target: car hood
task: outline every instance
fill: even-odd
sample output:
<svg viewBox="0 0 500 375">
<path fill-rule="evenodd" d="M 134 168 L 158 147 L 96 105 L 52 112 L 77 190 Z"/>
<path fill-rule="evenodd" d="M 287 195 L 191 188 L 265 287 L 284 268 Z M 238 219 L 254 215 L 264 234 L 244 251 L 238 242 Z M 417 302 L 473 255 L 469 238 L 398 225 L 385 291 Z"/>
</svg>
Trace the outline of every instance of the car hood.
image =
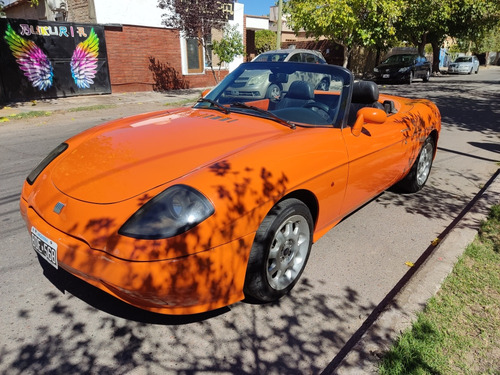
<svg viewBox="0 0 500 375">
<path fill-rule="evenodd" d="M 51 176 L 53 184 L 63 193 L 77 200 L 102 204 L 120 202 L 172 181 L 260 141 L 289 132 L 289 129 L 273 121 L 251 116 L 233 113 L 226 115 L 218 111 L 202 109 L 184 109 L 164 114 L 154 114 L 133 119 L 121 119 L 103 126 L 97 130 L 76 137 L 68 142 L 70 147 L 53 166 Z"/>
</svg>

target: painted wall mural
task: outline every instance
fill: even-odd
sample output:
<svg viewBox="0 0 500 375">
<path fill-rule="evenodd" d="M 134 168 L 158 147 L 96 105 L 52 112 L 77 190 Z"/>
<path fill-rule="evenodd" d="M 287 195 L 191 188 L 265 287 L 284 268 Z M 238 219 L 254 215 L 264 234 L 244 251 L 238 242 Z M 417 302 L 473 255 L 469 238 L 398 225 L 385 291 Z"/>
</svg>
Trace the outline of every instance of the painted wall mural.
<svg viewBox="0 0 500 375">
<path fill-rule="evenodd" d="M 92 94 L 107 93 L 111 91 L 103 26 L 15 19 L 0 19 L 0 63 L 2 68 L 0 72 L 2 100 L 22 100 Z"/>
</svg>

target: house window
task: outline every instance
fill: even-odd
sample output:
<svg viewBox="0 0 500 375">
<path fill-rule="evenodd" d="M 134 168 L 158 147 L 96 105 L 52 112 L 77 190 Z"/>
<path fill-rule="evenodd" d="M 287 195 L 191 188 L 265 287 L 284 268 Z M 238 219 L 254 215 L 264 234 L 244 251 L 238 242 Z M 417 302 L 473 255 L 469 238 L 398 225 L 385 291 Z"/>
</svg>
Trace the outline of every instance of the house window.
<svg viewBox="0 0 500 375">
<path fill-rule="evenodd" d="M 197 39 L 190 38 L 186 39 L 187 61 L 188 73 L 201 73 L 204 71 L 203 62 L 203 49 Z"/>
</svg>

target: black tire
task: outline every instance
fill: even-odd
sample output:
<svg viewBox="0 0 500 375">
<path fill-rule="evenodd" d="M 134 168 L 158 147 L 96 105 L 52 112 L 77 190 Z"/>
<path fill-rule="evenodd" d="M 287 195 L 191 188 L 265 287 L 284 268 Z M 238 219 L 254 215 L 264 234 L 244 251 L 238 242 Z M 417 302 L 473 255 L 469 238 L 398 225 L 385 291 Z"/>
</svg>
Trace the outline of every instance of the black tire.
<svg viewBox="0 0 500 375">
<path fill-rule="evenodd" d="M 432 137 L 428 137 L 424 142 L 418 156 L 409 172 L 397 185 L 398 188 L 405 192 L 414 193 L 422 189 L 426 182 L 429 176 L 431 171 L 435 148 L 435 142 Z"/>
<path fill-rule="evenodd" d="M 475 74 L 478 74 L 479 69 L 479 65 L 475 72 Z"/>
<path fill-rule="evenodd" d="M 282 92 L 282 88 L 280 85 L 272 83 L 268 88 L 266 92 L 266 98 L 270 99 L 271 102 L 279 102 L 281 99 Z"/>
<path fill-rule="evenodd" d="M 330 84 L 330 80 L 327 78 L 323 78 L 318 84 L 316 88 L 316 90 L 327 91 L 329 91 Z"/>
<path fill-rule="evenodd" d="M 299 279 L 307 262 L 312 244 L 313 218 L 307 206 L 299 200 L 290 198 L 276 204 L 262 222 L 256 234 L 249 258 L 245 281 L 244 291 L 246 295 L 262 302 L 268 302 L 278 300 L 292 289 Z"/>
<path fill-rule="evenodd" d="M 424 77 L 423 78 L 423 82 L 428 82 L 430 78 L 430 72 L 431 71 L 427 70 Z"/>
<path fill-rule="evenodd" d="M 471 75 L 473 71 L 473 67 L 471 67 L 470 72 L 469 70 L 468 74 Z"/>
</svg>

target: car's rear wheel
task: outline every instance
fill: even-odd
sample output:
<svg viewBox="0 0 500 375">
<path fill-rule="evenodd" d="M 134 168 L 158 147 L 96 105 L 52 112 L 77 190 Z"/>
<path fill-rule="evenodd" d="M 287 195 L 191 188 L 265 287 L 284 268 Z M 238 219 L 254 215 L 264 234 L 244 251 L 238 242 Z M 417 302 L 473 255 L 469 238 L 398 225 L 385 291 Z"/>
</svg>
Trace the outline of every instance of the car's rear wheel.
<svg viewBox="0 0 500 375">
<path fill-rule="evenodd" d="M 435 142 L 432 137 L 428 137 L 425 141 L 418 156 L 409 172 L 405 178 L 399 182 L 397 186 L 406 192 L 413 193 L 418 191 L 423 188 L 429 176 L 432 166 L 435 147 Z"/>
<path fill-rule="evenodd" d="M 478 66 L 475 72 L 475 74 L 478 74 L 479 68 L 479 66 Z"/>
<path fill-rule="evenodd" d="M 257 231 L 248 262 L 244 290 L 246 295 L 263 302 L 267 302 L 277 300 L 290 291 L 298 281 L 306 265 L 312 244 L 313 219 L 308 207 L 299 200 L 292 198 L 279 202 L 264 219 Z"/>
</svg>

